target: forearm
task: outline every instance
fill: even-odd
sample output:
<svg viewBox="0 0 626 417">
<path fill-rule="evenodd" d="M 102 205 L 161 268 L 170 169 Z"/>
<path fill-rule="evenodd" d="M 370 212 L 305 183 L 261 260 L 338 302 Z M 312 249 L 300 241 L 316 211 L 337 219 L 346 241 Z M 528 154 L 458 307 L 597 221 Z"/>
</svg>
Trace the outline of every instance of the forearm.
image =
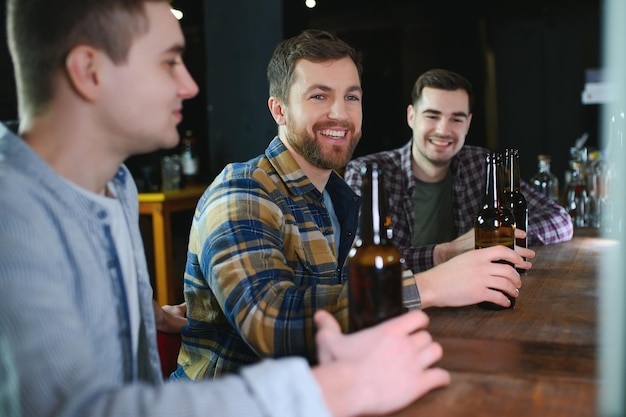
<svg viewBox="0 0 626 417">
<path fill-rule="evenodd" d="M 536 192 L 526 183 L 522 181 L 522 191 L 527 201 L 529 212 L 528 229 L 527 233 L 529 246 L 540 244 L 551 244 L 570 240 L 573 235 L 573 226 L 571 218 L 565 209 L 554 201 L 543 195 Z"/>
<path fill-rule="evenodd" d="M 455 247 L 454 242 L 445 242 L 435 246 L 433 252 L 433 266 L 438 265 L 447 261 L 459 253 Z"/>
<path fill-rule="evenodd" d="M 571 240 L 573 233 L 573 226 L 570 215 L 560 206 L 551 213 L 547 213 L 542 217 L 539 213 L 529 219 L 528 244 L 530 246 L 541 244 L 546 245 Z"/>
</svg>

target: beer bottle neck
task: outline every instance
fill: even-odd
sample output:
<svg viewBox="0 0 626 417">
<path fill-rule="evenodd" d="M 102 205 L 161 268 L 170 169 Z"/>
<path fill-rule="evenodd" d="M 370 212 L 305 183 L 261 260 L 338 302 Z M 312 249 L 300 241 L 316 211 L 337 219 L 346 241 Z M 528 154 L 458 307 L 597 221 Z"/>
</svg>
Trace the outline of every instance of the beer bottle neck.
<svg viewBox="0 0 626 417">
<path fill-rule="evenodd" d="M 360 238 L 363 244 L 372 244 L 379 245 L 388 242 L 388 231 L 390 224 L 390 219 L 387 213 L 387 204 L 384 191 L 382 177 L 382 171 L 378 169 L 377 164 L 371 166 L 367 166 L 362 174 L 363 178 L 362 187 L 362 206 L 360 220 Z"/>
<path fill-rule="evenodd" d="M 517 149 L 506 149 L 506 176 L 507 174 L 506 184 L 505 188 L 508 193 L 516 192 L 520 192 L 520 185 L 519 162 L 519 154 Z"/>
<path fill-rule="evenodd" d="M 501 160 L 498 154 L 494 152 L 487 154 L 486 162 L 487 168 L 485 196 L 484 201 L 485 206 L 496 208 L 503 206 L 503 178 L 501 166 Z"/>
</svg>

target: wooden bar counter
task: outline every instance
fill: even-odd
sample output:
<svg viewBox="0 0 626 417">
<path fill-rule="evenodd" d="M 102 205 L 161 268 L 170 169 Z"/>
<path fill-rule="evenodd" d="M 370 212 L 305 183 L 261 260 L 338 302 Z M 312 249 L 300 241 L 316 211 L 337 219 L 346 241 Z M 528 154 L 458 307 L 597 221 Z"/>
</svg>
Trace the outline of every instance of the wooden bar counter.
<svg viewBox="0 0 626 417">
<path fill-rule="evenodd" d="M 492 311 L 473 306 L 462 308 L 436 308 L 425 310 L 431 319 L 429 328 L 434 338 L 442 344 L 445 353 L 440 365 L 451 372 L 452 381 L 448 387 L 431 392 L 394 416 L 402 417 L 423 416 L 435 417 L 474 416 L 556 416 L 571 417 L 596 415 L 596 395 L 597 313 L 599 274 L 601 255 L 609 246 L 616 245 L 616 241 L 598 237 L 598 231 L 579 229 L 571 241 L 552 245 L 533 247 L 536 253 L 531 270 L 522 277 L 523 283 L 515 308 L 511 310 Z"/>
</svg>

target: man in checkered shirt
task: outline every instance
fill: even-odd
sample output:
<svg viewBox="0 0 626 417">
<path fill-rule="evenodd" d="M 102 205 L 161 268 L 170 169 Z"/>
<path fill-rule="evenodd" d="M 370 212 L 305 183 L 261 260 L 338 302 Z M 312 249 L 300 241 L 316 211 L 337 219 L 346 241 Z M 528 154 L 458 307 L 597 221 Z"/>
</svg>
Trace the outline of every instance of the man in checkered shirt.
<svg viewBox="0 0 626 417">
<path fill-rule="evenodd" d="M 472 86 L 463 76 L 443 69 L 431 69 L 417 79 L 412 92 L 412 102 L 407 109 L 407 121 L 413 132 L 413 137 L 403 147 L 358 158 L 347 164 L 344 177 L 353 190 L 359 193 L 361 186 L 361 166 L 375 161 L 384 172 L 390 212 L 392 217 L 394 242 L 403 252 L 408 268 L 414 272 L 427 270 L 469 250 L 474 249 L 473 219 L 482 204 L 484 193 L 485 159 L 488 149 L 465 145 L 465 137 L 470 127 L 474 97 Z M 528 245 L 547 244 L 570 240 L 574 231 L 571 219 L 565 209 L 533 189 L 522 179 L 521 190 L 528 204 L 529 216 L 527 235 Z M 519 248 L 519 252 L 525 256 L 525 249 Z"/>
</svg>

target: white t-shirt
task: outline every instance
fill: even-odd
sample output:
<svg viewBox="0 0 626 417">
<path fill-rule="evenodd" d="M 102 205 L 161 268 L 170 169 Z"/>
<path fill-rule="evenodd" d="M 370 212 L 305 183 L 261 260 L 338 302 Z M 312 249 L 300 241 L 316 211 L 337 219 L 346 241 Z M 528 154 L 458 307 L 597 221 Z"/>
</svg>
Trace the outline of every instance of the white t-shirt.
<svg viewBox="0 0 626 417">
<path fill-rule="evenodd" d="M 140 316 L 138 295 L 137 278 L 136 270 L 128 225 L 125 218 L 122 206 L 115 195 L 114 188 L 109 184 L 107 188 L 107 196 L 96 194 L 84 189 L 69 181 L 67 182 L 84 195 L 101 205 L 104 206 L 109 214 L 111 222 L 111 232 L 119 261 L 127 298 L 127 307 L 130 315 L 131 339 L 133 356 L 136 357 L 138 350 L 138 340 Z"/>
</svg>

